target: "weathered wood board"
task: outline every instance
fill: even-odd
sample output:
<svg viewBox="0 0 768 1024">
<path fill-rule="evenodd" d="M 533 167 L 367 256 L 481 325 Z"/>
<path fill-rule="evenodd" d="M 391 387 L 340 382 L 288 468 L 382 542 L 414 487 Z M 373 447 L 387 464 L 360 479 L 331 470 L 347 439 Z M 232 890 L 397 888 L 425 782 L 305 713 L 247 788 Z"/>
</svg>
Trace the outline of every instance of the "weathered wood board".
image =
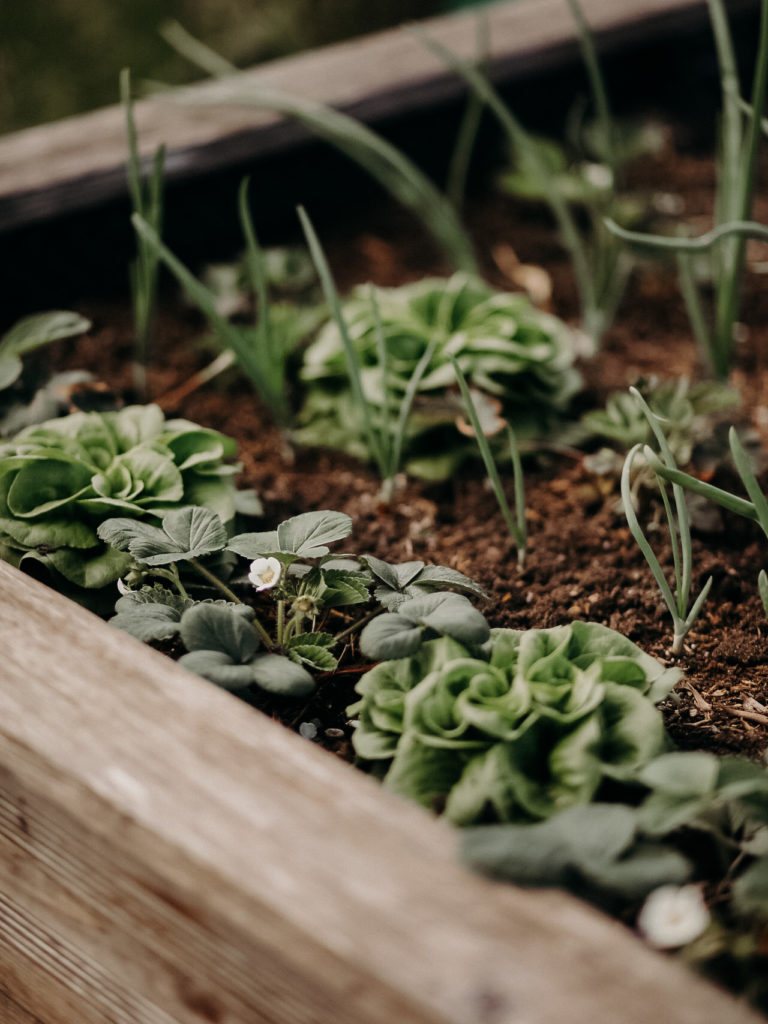
<svg viewBox="0 0 768 1024">
<path fill-rule="evenodd" d="M 519 891 L 470 875 L 456 863 L 453 833 L 426 814 L 386 794 L 374 782 L 12 568 L 0 563 L 0 644 L 4 655 L 0 691 L 0 1002 L 12 1024 L 168 1024 L 172 1022 L 364 1024 L 533 1024 L 610 1022 L 614 1024 L 755 1024 L 757 1015 L 637 942 L 628 931 L 560 893 Z"/>
<path fill-rule="evenodd" d="M 406 113 L 458 94 L 464 87 L 422 44 L 399 28 L 265 64 L 240 73 L 237 84 L 267 86 L 329 104 L 366 121 Z M 74 118 L 0 137 L 0 230 L 38 221 L 61 213 L 92 206 L 125 192 L 125 126 L 122 108 L 113 106 Z M 168 153 L 166 168 L 168 180 L 203 174 L 243 160 L 256 160 L 307 137 L 305 130 L 268 111 L 209 103 L 231 85 L 211 80 L 179 91 L 186 103 L 160 96 L 138 102 L 136 112 L 141 148 L 146 155 L 165 143 Z M 573 56 L 577 46 L 572 21 L 565 0 L 518 0 L 488 7 L 490 45 L 489 72 L 497 78 L 512 80 L 554 65 Z M 603 49 L 610 49 L 677 26 L 686 26 L 706 18 L 706 0 L 581 0 L 585 14 Z M 477 56 L 476 16 L 466 13 L 422 22 L 423 29 L 463 58 Z M 729 8 L 754 6 L 754 0 L 730 0 Z"/>
</svg>

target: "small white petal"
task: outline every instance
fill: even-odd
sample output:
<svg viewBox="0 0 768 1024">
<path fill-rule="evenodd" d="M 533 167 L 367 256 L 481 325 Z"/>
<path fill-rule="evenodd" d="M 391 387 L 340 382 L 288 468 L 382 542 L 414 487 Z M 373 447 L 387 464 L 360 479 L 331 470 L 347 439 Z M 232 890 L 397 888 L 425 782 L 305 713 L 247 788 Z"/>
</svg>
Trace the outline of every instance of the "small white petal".
<svg viewBox="0 0 768 1024">
<path fill-rule="evenodd" d="M 274 557 L 267 558 L 258 558 L 251 563 L 248 577 L 250 582 L 257 591 L 261 591 L 273 588 L 279 582 L 282 570 L 281 563 Z"/>
<path fill-rule="evenodd" d="M 647 898 L 637 920 L 637 927 L 649 943 L 659 949 L 671 949 L 683 946 L 694 940 L 706 929 L 710 918 L 700 887 L 696 885 L 679 886 L 667 885 L 656 889 Z"/>
</svg>

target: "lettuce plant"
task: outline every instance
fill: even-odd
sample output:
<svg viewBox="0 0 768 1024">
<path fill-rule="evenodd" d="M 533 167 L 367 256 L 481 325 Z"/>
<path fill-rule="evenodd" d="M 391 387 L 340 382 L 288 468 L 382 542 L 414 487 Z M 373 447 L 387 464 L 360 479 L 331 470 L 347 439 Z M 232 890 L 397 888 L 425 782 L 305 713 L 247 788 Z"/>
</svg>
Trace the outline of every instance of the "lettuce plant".
<svg viewBox="0 0 768 1024">
<path fill-rule="evenodd" d="M 487 642 L 468 642 L 445 636 L 424 642 L 413 656 L 383 662 L 365 674 L 356 687 L 361 699 L 347 710 L 360 718 L 352 740 L 359 759 L 371 763 L 389 789 L 443 813 L 454 824 L 465 825 L 485 821 L 511 822 L 544 819 L 565 808 L 591 802 L 605 780 L 625 780 L 665 748 L 665 729 L 656 704 L 670 692 L 681 673 L 667 668 L 613 630 L 595 623 L 575 622 L 569 625 L 524 631 L 493 629 Z"/>
<path fill-rule="evenodd" d="M 496 291 L 478 279 L 459 273 L 448 279 L 431 278 L 396 288 L 358 287 L 343 304 L 341 311 L 359 368 L 363 395 L 373 414 L 377 431 L 396 429 L 390 406 L 403 400 L 418 367 L 420 378 L 405 432 L 406 469 L 417 474 L 440 478 L 449 475 L 463 455 L 472 450 L 455 430 L 455 421 L 463 412 L 461 400 L 450 392 L 456 382 L 452 357 L 474 392 L 500 399 L 504 413 L 521 437 L 531 436 L 551 427 L 580 386 L 580 377 L 574 366 L 573 334 L 560 320 L 535 308 L 524 295 Z M 301 376 L 308 386 L 297 437 L 303 442 L 338 447 L 364 457 L 371 457 L 364 440 L 367 434 L 359 401 L 355 399 L 348 377 L 348 356 L 339 325 L 332 319 L 305 352 Z M 420 365 L 427 353 L 427 365 Z"/>
<path fill-rule="evenodd" d="M 235 507 L 233 477 L 237 467 L 224 461 L 236 453 L 236 442 L 218 433 L 182 419 L 166 421 L 159 406 L 130 406 L 115 412 L 75 413 L 27 428 L 0 447 L 0 554 L 6 560 L 27 568 L 34 562 L 41 563 L 58 582 L 75 588 L 74 595 L 85 600 L 84 591 L 112 584 L 128 569 L 130 557 L 106 545 L 97 532 L 100 523 L 116 514 L 133 519 L 156 518 L 178 505 L 199 504 L 215 510 L 225 523 L 232 519 Z"/>
</svg>

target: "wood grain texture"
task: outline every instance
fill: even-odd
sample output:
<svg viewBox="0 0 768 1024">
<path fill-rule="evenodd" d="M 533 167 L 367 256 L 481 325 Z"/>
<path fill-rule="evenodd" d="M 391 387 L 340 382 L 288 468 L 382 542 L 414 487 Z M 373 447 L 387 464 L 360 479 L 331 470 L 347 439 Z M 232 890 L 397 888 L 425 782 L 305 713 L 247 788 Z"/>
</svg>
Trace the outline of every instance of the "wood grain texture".
<svg viewBox="0 0 768 1024">
<path fill-rule="evenodd" d="M 98 204 L 126 192 L 124 164 L 126 152 L 124 114 L 118 105 L 0 138 L 0 230 Z M 273 62 L 245 71 L 232 80 L 241 88 L 253 82 L 324 102 L 368 121 L 417 109 L 458 94 L 464 86 L 415 40 L 398 28 Z M 303 128 L 267 111 L 222 105 L 209 106 L 211 99 L 225 94 L 228 83 L 207 82 L 177 91 L 184 104 L 162 96 L 137 103 L 136 113 L 141 149 L 148 156 L 162 143 L 168 147 L 167 174 L 169 181 L 196 175 L 288 148 L 307 136 Z M 508 80 L 547 68 L 574 54 L 576 46 L 572 21 L 565 0 L 518 0 L 489 7 L 491 50 L 489 68 L 493 75 Z M 664 26 L 706 16 L 706 0 L 582 0 L 585 14 L 604 49 L 639 40 Z M 472 14 L 460 14 L 422 22 L 426 30 L 459 55 L 469 58 L 476 54 L 476 23 Z M 755 0 L 731 0 L 729 7 L 751 6 Z"/>
<path fill-rule="evenodd" d="M 560 893 L 520 891 L 468 874 L 455 861 L 453 835 L 442 824 L 382 791 L 372 781 L 11 568 L 0 563 L 0 643 L 4 652 L 0 693 L 0 990 L 20 1024 L 170 1024 L 176 1022 L 315 1024 L 547 1024 L 551 1022 L 631 1024 L 755 1024 L 759 1017 L 640 944 L 627 931 Z"/>
</svg>

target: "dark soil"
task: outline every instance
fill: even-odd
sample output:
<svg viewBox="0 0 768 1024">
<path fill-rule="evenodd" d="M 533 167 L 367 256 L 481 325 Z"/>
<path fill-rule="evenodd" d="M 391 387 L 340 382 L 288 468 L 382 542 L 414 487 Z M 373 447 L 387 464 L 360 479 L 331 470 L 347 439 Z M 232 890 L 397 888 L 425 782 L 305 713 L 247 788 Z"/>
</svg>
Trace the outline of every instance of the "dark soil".
<svg viewBox="0 0 768 1024">
<path fill-rule="evenodd" d="M 484 610 L 492 626 L 547 627 L 579 617 L 610 625 L 659 658 L 670 662 L 671 623 L 657 588 L 617 506 L 617 489 L 586 470 L 580 452 L 546 453 L 526 467 L 529 554 L 521 573 L 501 516 L 479 466 L 442 486 L 407 480 L 388 507 L 379 503 L 377 478 L 370 468 L 334 451 L 297 449 L 289 459 L 283 439 L 245 381 L 230 375 L 223 384 L 206 386 L 166 408 L 238 438 L 243 466 L 241 484 L 257 489 L 266 509 L 265 530 L 292 514 L 323 507 L 347 512 L 356 524 L 348 549 L 394 561 L 417 558 L 457 568 L 480 582 L 491 595 Z M 679 660 L 686 677 L 664 709 L 672 736 L 681 747 L 762 758 L 768 745 L 768 622 L 757 592 L 757 571 L 766 564 L 765 539 L 748 524 L 735 518 L 694 540 L 695 588 L 713 575 L 712 592 Z M 668 267 L 647 265 L 634 275 L 616 320 L 598 356 L 582 365 L 586 386 L 582 407 L 601 404 L 607 394 L 652 373 L 664 377 L 701 374 L 675 275 Z M 357 226 L 346 225 L 325 240 L 340 290 L 367 279 L 388 286 L 447 269 L 404 212 L 379 199 Z M 468 218 L 489 279 L 500 287 L 511 287 L 491 257 L 498 243 L 512 244 L 521 261 L 545 266 L 554 280 L 554 311 L 568 320 L 576 316 L 574 285 L 556 233 L 543 214 L 489 191 L 469 203 Z M 768 293 L 757 273 L 749 274 L 742 318 L 750 327 L 737 351 L 732 383 L 741 391 L 744 406 L 732 416 L 765 434 L 768 417 Z M 350 729 L 344 712 L 362 667 L 352 643 L 337 674 L 321 681 L 316 696 L 303 707 L 256 700 L 263 709 L 297 730 L 303 722 L 315 723 L 318 740 L 348 758 Z M 75 347 L 61 346 L 56 357 L 71 366 L 89 367 L 119 393 L 129 389 L 130 317 L 124 310 L 84 303 L 79 308 L 94 318 L 94 331 Z M 195 342 L 204 329 L 196 314 L 170 302 L 161 311 L 149 384 L 158 399 L 186 381 L 207 357 Z M 712 205 L 713 166 L 704 155 L 676 156 L 670 151 L 644 162 L 636 176 L 647 187 L 681 193 L 686 219 L 703 228 Z M 768 223 L 768 196 L 757 203 L 756 219 Z M 766 247 L 750 244 L 750 261 L 766 260 Z M 669 548 L 660 532 L 656 544 L 669 560 Z"/>
</svg>

